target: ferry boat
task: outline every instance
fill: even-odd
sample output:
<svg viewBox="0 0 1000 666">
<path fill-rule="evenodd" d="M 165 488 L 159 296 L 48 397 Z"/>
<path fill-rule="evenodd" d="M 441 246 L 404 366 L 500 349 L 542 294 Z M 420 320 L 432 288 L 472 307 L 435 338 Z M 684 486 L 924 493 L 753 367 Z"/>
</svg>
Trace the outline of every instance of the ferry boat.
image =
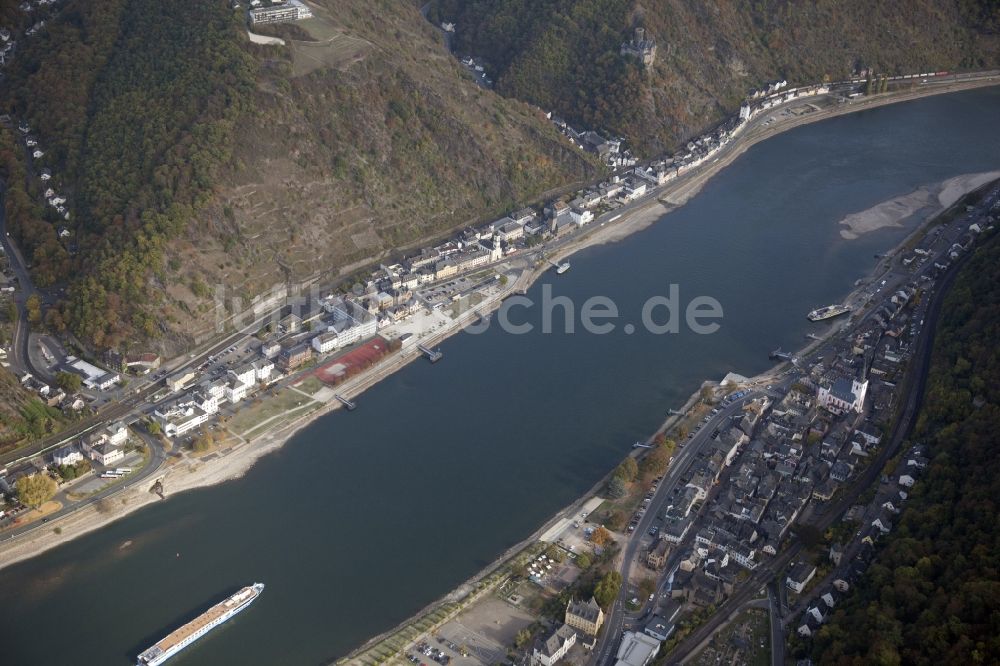
<svg viewBox="0 0 1000 666">
<path fill-rule="evenodd" d="M 831 318 L 850 312 L 850 308 L 848 306 L 836 304 L 838 305 L 830 305 L 811 311 L 806 317 L 811 321 L 819 321 Z"/>
<path fill-rule="evenodd" d="M 562 274 L 569 270 L 570 266 L 570 262 L 565 262 L 558 266 L 556 273 L 561 275 Z"/>
<path fill-rule="evenodd" d="M 216 627 L 222 624 L 244 610 L 258 598 L 264 588 L 263 583 L 254 583 L 253 585 L 245 587 L 225 600 L 213 606 L 193 620 L 183 625 L 138 655 L 137 666 L 158 666 L 190 645 Z"/>
</svg>

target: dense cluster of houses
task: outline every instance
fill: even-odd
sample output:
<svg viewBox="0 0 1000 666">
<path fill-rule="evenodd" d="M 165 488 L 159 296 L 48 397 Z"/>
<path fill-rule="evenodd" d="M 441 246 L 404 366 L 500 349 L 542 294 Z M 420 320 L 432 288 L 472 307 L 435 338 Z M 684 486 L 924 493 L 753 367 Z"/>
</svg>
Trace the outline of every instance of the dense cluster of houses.
<svg viewBox="0 0 1000 666">
<path fill-rule="evenodd" d="M 29 372 L 24 372 L 18 375 L 22 387 L 35 393 L 48 407 L 54 407 L 64 410 L 79 411 L 86 405 L 80 396 L 66 394 L 63 390 L 37 378 Z"/>
<path fill-rule="evenodd" d="M 874 497 L 867 506 L 856 505 L 849 510 L 847 517 L 851 522 L 861 524 L 861 534 L 866 533 L 859 543 L 849 546 L 838 543 L 831 544 L 827 555 L 833 569 L 824 582 L 815 585 L 815 590 L 806 590 L 817 574 L 817 568 L 812 562 L 802 561 L 793 564 L 786 575 L 785 584 L 792 591 L 803 596 L 801 605 L 802 612 L 794 626 L 797 634 L 804 638 L 811 637 L 828 618 L 850 587 L 857 583 L 871 563 L 875 553 L 874 543 L 880 538 L 890 533 L 914 484 L 929 463 L 922 445 L 918 444 L 902 457 L 891 475 L 884 476 Z"/>
<path fill-rule="evenodd" d="M 0 495 L 13 496 L 19 479 L 40 474 L 56 474 L 51 468 L 78 467 L 86 460 L 105 467 L 113 466 L 125 459 L 130 437 L 129 428 L 122 422 L 115 422 L 85 435 L 68 444 L 62 446 L 45 456 L 44 460 L 40 457 L 19 466 L 14 470 L 0 474 Z M 111 468 L 109 472 L 102 473 L 102 478 L 118 478 L 130 472 L 130 468 Z M 23 506 L 14 505 L 13 510 L 0 511 L 0 518 L 7 514 L 7 519 L 19 512 L 25 510 Z"/>
<path fill-rule="evenodd" d="M 784 537 L 810 501 L 827 501 L 852 475 L 860 460 L 868 457 L 881 441 L 881 434 L 868 422 L 863 422 L 867 382 L 845 375 L 851 368 L 837 364 L 825 373 L 821 382 L 800 381 L 777 402 L 765 397 L 746 401 L 742 412 L 733 417 L 729 426 L 719 428 L 690 471 L 685 488 L 679 488 L 664 510 L 664 526 L 646 561 L 656 569 L 666 561 L 663 545 L 679 545 L 692 533 L 673 586 L 673 596 L 697 605 L 717 604 L 733 590 L 740 569 L 755 570 L 764 555 L 776 555 Z M 708 502 L 703 511 L 696 511 L 698 502 Z"/>
<path fill-rule="evenodd" d="M 878 424 L 890 421 L 898 394 L 897 381 L 923 322 L 917 292 L 922 282 L 934 280 L 947 266 L 941 265 L 921 274 L 897 290 L 882 294 L 869 315 L 832 343 L 832 353 L 815 358 L 780 399 L 763 397 L 744 401 L 743 410 L 717 429 L 684 478 L 685 486 L 675 490 L 662 509 L 663 526 L 646 554 L 646 565 L 653 569 L 663 569 L 672 548 L 682 548 L 671 591 L 675 599 L 698 606 L 717 604 L 733 591 L 741 570 L 754 570 L 766 556 L 775 555 L 794 522 L 806 512 L 810 503 L 821 504 L 832 499 L 839 488 L 858 473 L 884 443 Z M 833 544 L 830 557 L 836 568 L 831 578 L 816 590 L 809 590 L 818 569 L 812 562 L 793 563 L 786 575 L 786 587 L 797 595 L 809 591 L 797 632 L 808 637 L 825 620 L 841 596 L 870 562 L 874 540 L 891 531 L 901 505 L 929 460 L 919 444 L 906 452 L 891 475 L 885 475 L 870 505 L 853 507 L 844 520 L 861 524 L 862 530 L 851 545 Z M 982 230 L 967 219 L 959 232 L 961 240 L 944 253 L 965 251 Z M 932 257 L 931 242 L 917 256 Z M 982 226 L 991 230 L 994 219 L 988 216 Z"/>
<path fill-rule="evenodd" d="M 615 138 L 605 138 L 598 132 L 591 130 L 579 130 L 574 128 L 561 116 L 548 112 L 547 117 L 555 126 L 573 145 L 582 150 L 596 155 L 605 166 L 614 169 L 628 168 L 636 164 L 637 160 L 628 149 L 623 147 L 624 139 L 619 137 Z"/>
<path fill-rule="evenodd" d="M 467 228 L 451 239 L 434 247 L 426 248 L 398 263 L 381 266 L 370 275 L 364 286 L 364 299 L 375 304 L 369 311 L 378 316 L 380 328 L 405 318 L 421 307 L 415 293 L 422 287 L 490 266 L 537 244 L 579 229 L 594 221 L 599 215 L 646 196 L 653 187 L 668 180 L 657 172 L 646 169 L 637 169 L 632 173 L 613 175 L 605 181 L 577 192 L 568 202 L 563 199 L 551 201 L 540 210 L 526 207 L 475 228 Z"/>
<path fill-rule="evenodd" d="M 776 555 L 784 537 L 810 501 L 827 502 L 879 446 L 883 436 L 863 415 L 868 414 L 870 380 L 864 375 L 877 344 L 859 348 L 861 340 L 874 334 L 866 329 L 844 342 L 842 351 L 826 362 L 819 361 L 778 401 L 763 397 L 745 401 L 742 411 L 715 432 L 708 447 L 700 452 L 683 488 L 678 488 L 663 509 L 664 526 L 646 557 L 651 568 L 663 567 L 669 547 L 687 544 L 673 588 L 673 596 L 696 605 L 717 604 L 732 591 L 740 569 L 754 570 L 765 555 Z M 703 511 L 697 511 L 699 502 L 708 502 Z"/>
<path fill-rule="evenodd" d="M 829 86 L 821 84 L 784 90 L 788 83 L 779 81 L 751 93 L 741 106 L 738 115 L 726 121 L 714 130 L 689 141 L 681 152 L 655 160 L 647 166 L 636 166 L 638 161 L 627 148 L 623 148 L 624 138 L 605 139 L 597 132 L 590 130 L 578 130 L 569 125 L 565 119 L 550 112 L 547 116 L 559 130 L 575 146 L 587 152 L 597 155 L 603 164 L 615 170 L 634 169 L 633 173 L 657 186 L 662 185 L 705 162 L 741 131 L 754 115 L 794 99 L 829 93 Z M 637 39 L 643 38 L 637 34 Z"/>
<path fill-rule="evenodd" d="M 217 368 L 214 374 L 201 374 L 215 361 L 214 357 L 197 369 L 180 372 L 166 379 L 168 388 L 181 394 L 172 400 L 159 405 L 153 413 L 164 434 L 170 437 L 181 436 L 196 429 L 214 417 L 225 404 L 238 404 L 258 391 L 310 362 L 316 357 L 333 353 L 355 343 L 369 339 L 376 334 L 377 319 L 368 309 L 354 299 L 336 295 L 331 295 L 321 301 L 321 313 L 306 324 L 298 314 L 289 314 L 277 322 L 276 330 L 260 342 L 254 358 L 223 371 Z"/>
<path fill-rule="evenodd" d="M 170 401 L 162 403 L 155 408 L 154 417 L 159 423 L 164 434 L 170 437 L 180 436 L 202 425 L 219 412 L 220 405 L 226 403 L 238 403 L 255 392 L 261 386 L 270 383 L 275 366 L 273 361 L 263 356 L 261 358 L 235 367 L 227 372 L 225 377 L 204 380 L 197 387 Z"/>
</svg>

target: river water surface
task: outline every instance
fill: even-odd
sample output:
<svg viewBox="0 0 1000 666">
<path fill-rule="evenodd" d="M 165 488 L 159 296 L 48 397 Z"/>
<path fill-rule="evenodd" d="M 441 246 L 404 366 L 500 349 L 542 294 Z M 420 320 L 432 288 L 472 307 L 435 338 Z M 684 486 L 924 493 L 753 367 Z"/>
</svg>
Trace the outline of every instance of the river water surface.
<svg viewBox="0 0 1000 666">
<path fill-rule="evenodd" d="M 481 335 L 461 334 L 443 344 L 444 360 L 434 365 L 416 362 L 359 397 L 357 411 L 328 414 L 299 433 L 280 451 L 263 459 L 239 481 L 175 496 L 82 538 L 0 573 L 0 662 L 12 664 L 127 664 L 143 648 L 238 586 L 261 580 L 268 587 L 253 607 L 176 658 L 176 664 L 318 664 L 345 654 L 365 640 L 393 626 L 473 574 L 585 491 L 707 379 L 719 379 L 730 370 L 750 376 L 767 368 L 769 350 L 798 348 L 815 325 L 805 321 L 808 310 L 842 299 L 875 264 L 873 256 L 897 244 L 908 229 L 884 229 L 845 241 L 836 222 L 849 214 L 954 175 L 1000 168 L 1000 89 L 984 89 L 883 107 L 798 128 L 753 147 L 684 207 L 621 242 L 587 249 L 572 257 L 572 271 L 540 280 L 527 294 L 538 302 L 543 284 L 579 303 L 593 294 L 615 300 L 622 315 L 613 334 L 505 334 L 496 327 Z M 622 323 L 638 321 L 642 302 L 677 283 L 682 303 L 702 294 L 716 298 L 725 310 L 721 328 L 715 335 L 624 333 Z M 538 309 L 519 312 L 517 319 L 531 321 Z"/>
</svg>

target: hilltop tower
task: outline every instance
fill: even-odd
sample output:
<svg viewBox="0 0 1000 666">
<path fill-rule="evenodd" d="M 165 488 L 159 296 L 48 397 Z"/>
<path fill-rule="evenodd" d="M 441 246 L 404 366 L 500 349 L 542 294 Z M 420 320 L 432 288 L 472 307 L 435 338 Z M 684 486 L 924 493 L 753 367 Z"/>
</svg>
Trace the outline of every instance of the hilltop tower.
<svg viewBox="0 0 1000 666">
<path fill-rule="evenodd" d="M 622 43 L 621 50 L 622 57 L 629 56 L 639 59 L 644 67 L 648 67 L 652 65 L 655 60 L 657 47 L 655 41 L 651 38 L 647 38 L 644 27 L 636 27 L 634 33 L 633 40 Z"/>
</svg>

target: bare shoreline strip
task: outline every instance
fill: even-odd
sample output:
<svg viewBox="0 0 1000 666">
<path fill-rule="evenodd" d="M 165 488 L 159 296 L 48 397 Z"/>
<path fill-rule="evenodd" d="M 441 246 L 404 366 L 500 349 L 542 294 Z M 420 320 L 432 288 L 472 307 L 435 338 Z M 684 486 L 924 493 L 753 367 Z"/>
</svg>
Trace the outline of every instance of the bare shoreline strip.
<svg viewBox="0 0 1000 666">
<path fill-rule="evenodd" d="M 741 135 L 731 150 L 676 186 L 666 185 L 657 197 L 625 214 L 624 219 L 597 229 L 562 249 L 557 258 L 563 258 L 589 246 L 617 241 L 649 226 L 669 212 L 683 205 L 699 192 L 707 181 L 755 144 L 796 127 L 859 111 L 935 95 L 997 85 L 1000 80 L 976 80 L 919 89 L 870 98 L 781 121 L 765 127 L 756 127 Z M 0 542 L 0 569 L 30 558 L 95 530 L 159 499 L 156 495 L 136 486 L 130 486 L 96 504 L 87 506 L 17 537 Z M 282 446 L 303 427 L 340 406 L 334 402 L 276 430 L 263 433 L 217 461 L 168 465 L 154 479 L 162 481 L 167 495 L 210 486 L 242 477 L 257 460 Z M 419 356 L 412 354 L 406 356 L 396 355 L 338 389 L 343 394 L 355 396 Z M 508 294 L 527 288 L 545 272 L 544 266 L 522 276 L 502 294 L 479 307 L 479 311 L 497 309 Z M 459 318 L 426 343 L 432 346 L 460 331 L 469 318 Z"/>
<path fill-rule="evenodd" d="M 839 232 L 844 239 L 853 240 L 864 234 L 884 228 L 901 227 L 904 221 L 920 211 L 926 210 L 928 218 L 938 214 L 950 207 L 961 197 L 987 183 L 1000 177 L 1000 170 L 959 175 L 938 183 L 922 186 L 910 193 L 880 203 L 866 210 L 846 216 L 838 223 L 846 227 Z"/>
</svg>

